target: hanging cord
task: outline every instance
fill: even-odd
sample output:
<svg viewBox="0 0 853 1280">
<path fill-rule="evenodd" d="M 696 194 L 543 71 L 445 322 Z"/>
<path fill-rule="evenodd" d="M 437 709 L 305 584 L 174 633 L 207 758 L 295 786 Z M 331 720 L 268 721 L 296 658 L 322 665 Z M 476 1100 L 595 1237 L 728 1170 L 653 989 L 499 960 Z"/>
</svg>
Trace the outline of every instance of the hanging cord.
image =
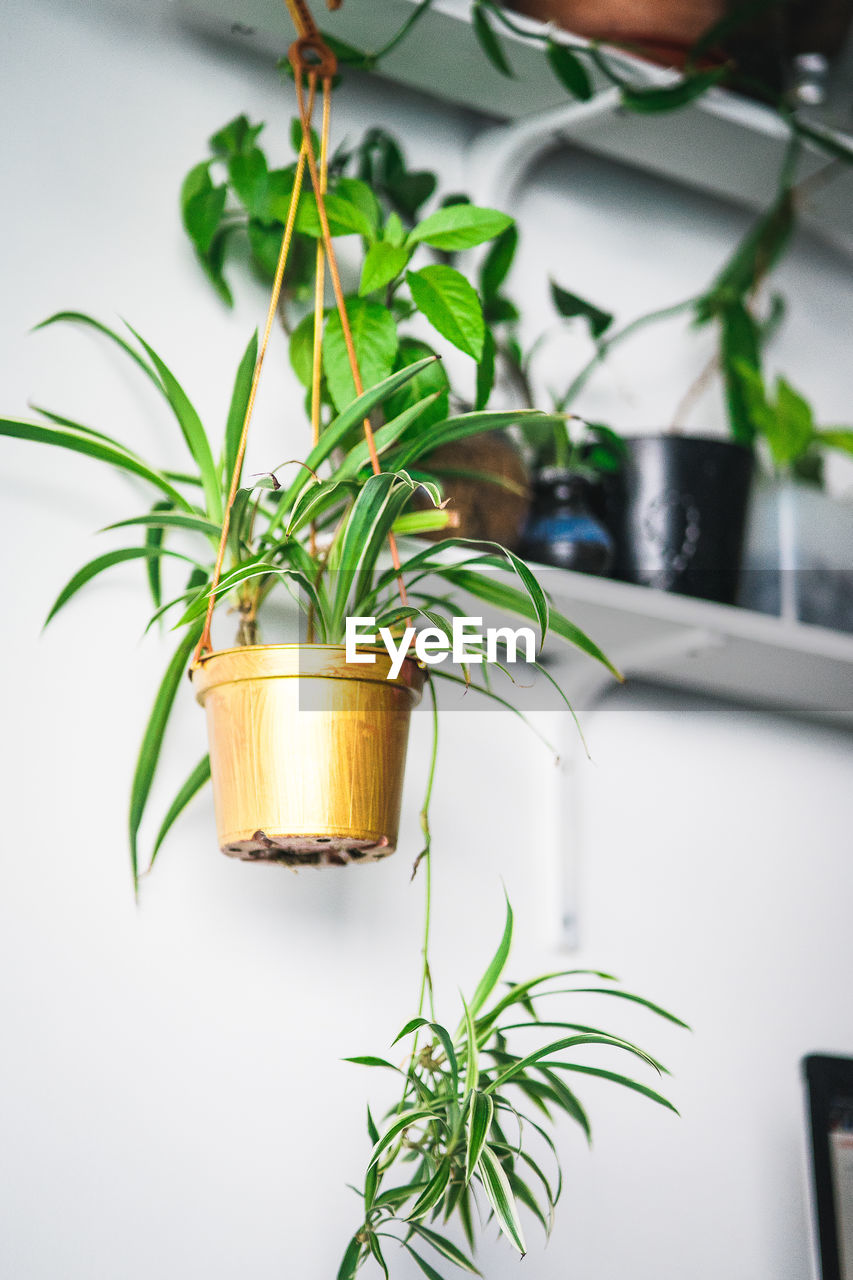
<svg viewBox="0 0 853 1280">
<path fill-rule="evenodd" d="M 315 444 L 319 436 L 320 381 L 322 346 L 323 293 L 327 260 L 356 394 L 360 397 L 364 389 L 360 374 L 324 200 L 327 178 L 329 122 L 332 78 L 337 68 L 336 57 L 317 31 L 304 0 L 285 0 L 300 34 L 288 54 L 294 73 L 302 134 L 302 142 L 262 340 L 255 366 L 229 492 L 203 629 L 192 658 L 191 669 L 198 665 L 203 654 L 211 651 L 211 626 L 229 533 L 231 512 L 238 488 L 259 380 L 278 306 L 283 277 L 291 242 L 307 163 L 316 200 L 322 235 L 318 248 L 313 360 L 312 365 L 312 437 Z M 319 172 L 312 136 L 312 124 L 317 82 L 321 76 L 323 87 L 323 113 L 320 168 Z M 408 604 L 396 540 L 393 533 L 388 533 L 389 548 L 401 602 Z M 373 473 L 378 474 L 381 469 L 370 420 L 365 416 L 363 428 Z M 306 75 L 309 83 L 308 99 L 306 104 L 303 81 Z"/>
<path fill-rule="evenodd" d="M 292 237 L 302 186 L 307 155 L 304 139 L 300 152 L 270 300 L 266 323 L 255 366 L 229 491 L 203 631 L 194 652 L 191 667 L 197 666 L 203 653 L 211 650 L 211 621 L 216 602 L 216 593 L 221 576 L 230 525 L 231 512 L 241 476 L 249 429 L 261 372 L 278 306 L 282 282 Z M 315 75 L 311 81 L 309 96 L 309 110 L 313 111 L 316 83 Z"/>
<path fill-rule="evenodd" d="M 345 343 L 356 395 L 360 396 L 364 390 L 359 369 L 325 205 L 311 132 L 310 115 L 307 110 L 302 79 L 302 46 L 307 45 L 316 55 L 316 41 L 299 40 L 291 47 L 290 58 L 294 71 L 298 104 L 303 133 L 303 144 L 307 152 L 307 162 L 315 194 L 324 247 Z M 395 535 L 389 531 L 388 540 L 392 563 L 397 575 L 398 592 L 403 606 L 408 603 L 405 587 L 400 573 L 401 565 Z M 379 475 L 381 468 L 369 417 L 363 419 L 363 430 L 373 472 Z M 331 77 L 324 77 L 324 96 L 331 91 Z"/>
</svg>

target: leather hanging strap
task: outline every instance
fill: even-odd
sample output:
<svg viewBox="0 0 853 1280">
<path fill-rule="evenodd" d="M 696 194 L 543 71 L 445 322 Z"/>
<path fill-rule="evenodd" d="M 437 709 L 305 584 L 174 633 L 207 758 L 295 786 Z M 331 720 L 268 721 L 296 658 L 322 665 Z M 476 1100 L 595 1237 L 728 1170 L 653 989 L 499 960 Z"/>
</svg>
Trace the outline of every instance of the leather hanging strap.
<svg viewBox="0 0 853 1280">
<path fill-rule="evenodd" d="M 294 72 L 302 139 L 262 341 L 259 347 L 231 481 L 203 629 L 190 666 L 196 667 L 204 654 L 211 651 L 211 624 L 227 546 L 231 512 L 238 489 L 258 384 L 279 302 L 282 281 L 292 239 L 306 165 L 309 170 L 321 228 L 321 239 L 318 243 L 312 383 L 312 437 L 315 444 L 319 436 L 324 277 L 327 261 L 356 394 L 362 395 L 363 387 L 325 205 L 327 177 L 331 82 L 338 65 L 334 54 L 320 35 L 304 0 L 285 0 L 299 35 L 287 54 Z M 318 78 L 322 79 L 323 113 L 319 166 L 313 140 L 312 123 Z M 365 416 L 363 429 L 373 472 L 377 475 L 381 469 L 370 420 Z M 400 561 L 394 533 L 389 533 L 389 547 L 402 603 L 408 603 L 400 572 Z M 304 84 L 308 80 L 307 100 Z"/>
</svg>

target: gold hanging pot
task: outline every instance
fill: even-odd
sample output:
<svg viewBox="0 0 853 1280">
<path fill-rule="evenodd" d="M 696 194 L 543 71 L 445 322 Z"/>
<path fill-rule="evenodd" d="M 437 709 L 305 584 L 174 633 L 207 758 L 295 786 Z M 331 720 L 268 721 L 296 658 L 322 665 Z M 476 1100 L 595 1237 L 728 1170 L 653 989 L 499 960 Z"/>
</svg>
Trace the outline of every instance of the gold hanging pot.
<svg viewBox="0 0 853 1280">
<path fill-rule="evenodd" d="M 218 651 L 203 657 L 192 673 L 197 699 L 206 709 L 219 846 L 225 854 L 245 860 L 278 862 L 292 866 L 327 866 L 379 859 L 395 851 L 411 710 L 420 700 L 425 672 L 416 662 L 406 659 L 397 678 L 389 679 L 389 655 L 377 652 L 373 664 L 347 664 L 344 647 L 294 644 L 245 647 Z"/>
<path fill-rule="evenodd" d="M 212 782 L 220 848 L 228 855 L 245 860 L 324 866 L 374 860 L 394 852 L 397 840 L 410 713 L 421 697 L 425 672 L 414 660 L 405 660 L 398 675 L 391 680 L 389 654 L 377 652 L 373 664 L 348 663 L 342 645 L 257 645 L 214 651 L 211 642 L 211 621 L 227 545 L 231 513 L 239 482 L 257 387 L 275 315 L 306 166 L 310 174 L 323 234 L 318 244 L 313 365 L 312 422 L 314 443 L 318 439 L 324 267 L 328 264 L 357 395 L 363 391 L 325 208 L 331 82 L 337 60 L 315 28 L 303 0 L 286 0 L 300 35 L 290 51 L 302 129 L 302 144 L 265 327 L 254 372 L 226 508 L 205 621 L 190 670 L 197 698 L 207 712 Z M 323 115 L 319 164 L 314 152 L 311 118 L 318 81 L 322 83 Z M 381 470 L 369 421 L 364 419 L 364 433 L 374 474 Z M 397 547 L 389 534 L 392 563 L 399 570 Z M 406 591 L 398 578 L 399 596 L 405 605 Z M 309 82 L 307 103 L 302 80 Z"/>
</svg>

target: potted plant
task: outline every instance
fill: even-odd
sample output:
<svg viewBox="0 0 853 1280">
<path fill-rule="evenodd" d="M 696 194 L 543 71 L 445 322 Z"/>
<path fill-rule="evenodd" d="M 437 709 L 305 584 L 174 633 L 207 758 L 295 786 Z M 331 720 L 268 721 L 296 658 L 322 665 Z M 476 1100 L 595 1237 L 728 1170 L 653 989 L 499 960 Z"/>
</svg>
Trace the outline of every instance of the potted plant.
<svg viewBox="0 0 853 1280">
<path fill-rule="evenodd" d="M 783 377 L 778 377 L 770 393 L 761 374 L 752 365 L 740 364 L 739 369 L 765 467 L 753 495 L 747 532 L 745 562 L 740 601 L 744 606 L 799 621 L 853 632 L 853 510 L 849 502 L 829 496 L 823 486 L 823 457 L 828 449 L 853 455 L 853 429 L 846 427 L 818 427 L 811 404 Z"/>
<path fill-rule="evenodd" d="M 681 399 L 669 430 L 625 438 L 619 473 L 607 487 L 607 522 L 615 540 L 614 576 L 622 580 L 729 604 L 737 598 L 753 469 L 756 429 L 741 372 L 743 365 L 757 368 L 762 352 L 776 331 L 785 307 L 777 296 L 762 311 L 757 300 L 759 288 L 783 252 L 794 225 L 795 193 L 792 183 L 794 153 L 788 152 L 774 204 L 755 221 L 706 290 L 696 297 L 647 313 L 617 328 L 603 312 L 595 351 L 554 406 L 564 411 L 574 406 L 591 376 L 615 347 L 646 326 L 680 315 L 690 315 L 695 327 L 715 325 L 719 342 L 707 366 Z M 696 397 L 715 376 L 722 380 L 729 427 L 729 439 L 687 433 L 684 427 Z"/>
<path fill-rule="evenodd" d="M 590 424 L 561 410 L 559 416 L 547 421 L 521 420 L 517 427 L 532 474 L 530 511 L 521 535 L 521 553 L 538 563 L 597 574 L 607 573 L 612 564 L 613 542 L 603 518 L 603 492 L 600 481 L 618 469 L 622 443 L 617 433 L 602 424 Z M 485 256 L 479 275 L 485 315 L 493 324 L 498 372 L 515 400 L 529 410 L 535 403 L 536 357 L 549 333 L 543 333 L 525 349 L 522 345 L 519 310 L 503 289 L 518 246 L 517 229 L 512 226 L 501 235 Z M 593 338 L 601 338 L 614 317 L 551 281 L 551 298 L 562 320 L 586 320 Z M 552 394 L 555 408 L 560 399 Z"/>
<path fill-rule="evenodd" d="M 576 35 L 628 46 L 655 60 L 677 65 L 684 62 L 691 48 L 725 16 L 727 8 L 724 0 L 626 0 L 531 0 L 512 0 L 509 7 L 546 23 L 553 23 Z"/>
<path fill-rule="evenodd" d="M 142 541 L 105 552 L 76 573 L 56 598 L 51 618 L 83 587 L 115 564 L 137 559 L 145 564 L 154 611 L 149 626 L 167 615 L 180 633 L 145 731 L 131 793 L 130 834 L 133 881 L 138 884 L 140 828 L 165 734 L 187 666 L 210 719 L 211 749 L 185 779 L 158 828 L 148 870 L 176 819 L 211 774 L 216 785 L 220 840 L 228 852 L 293 863 L 332 863 L 391 850 L 409 708 L 426 684 L 437 726 L 436 680 L 441 675 L 511 707 L 486 674 L 503 668 L 489 646 L 471 640 L 462 676 L 435 671 L 414 622 L 429 621 L 431 644 L 447 649 L 460 591 L 539 624 L 614 670 L 594 643 L 552 608 L 529 566 L 501 547 L 407 543 L 408 535 L 446 522 L 437 489 L 409 472 L 435 444 L 499 425 L 508 415 L 477 411 L 423 423 L 437 393 L 431 391 L 391 415 L 388 402 L 430 367 L 428 356 L 363 387 L 325 203 L 325 147 L 316 157 L 310 115 L 300 92 L 302 139 L 263 337 L 252 336 L 239 364 L 222 444 L 216 451 L 190 399 L 159 353 L 131 329 L 128 338 L 82 313 L 59 313 L 44 323 L 81 324 L 102 334 L 151 382 L 173 415 L 187 447 L 190 469 L 180 473 L 154 466 L 123 441 L 74 419 L 41 409 L 35 419 L 2 418 L 0 434 L 82 454 L 142 481 L 154 502 L 111 527 L 141 533 Z M 475 1190 L 481 1188 L 503 1234 L 524 1253 L 519 1204 L 547 1224 L 559 1191 L 559 1176 L 541 1173 L 528 1138 L 511 1134 L 528 1102 L 546 1117 L 564 1111 L 588 1133 L 587 1114 L 562 1075 L 568 1071 L 603 1078 L 670 1106 L 643 1082 L 574 1056 L 591 1046 L 630 1056 L 660 1074 L 657 1060 L 620 1036 L 574 1022 L 555 1024 L 540 1014 L 540 1002 L 563 994 L 566 981 L 579 998 L 595 992 L 641 1005 L 676 1022 L 659 1007 L 618 987 L 609 976 L 578 971 L 543 975 L 495 994 L 512 942 L 510 906 L 500 944 L 453 1034 L 433 1016 L 429 959 L 431 848 L 429 805 L 436 763 L 435 735 L 422 816 L 426 901 L 422 975 L 416 1013 L 397 1038 L 413 1037 L 401 1096 L 380 1129 L 367 1114 L 373 1147 L 363 1185 L 363 1220 L 346 1251 L 339 1274 L 345 1280 L 370 1258 L 388 1275 L 384 1253 L 390 1226 L 427 1276 L 436 1272 L 412 1241 L 472 1273 Z M 324 422 L 319 389 L 324 325 L 318 321 L 312 346 L 312 447 L 305 458 L 243 483 L 244 454 L 254 399 L 275 315 L 305 167 L 310 171 L 322 250 L 314 260 L 330 269 L 353 389 Z M 291 589 L 304 618 L 304 642 L 268 645 L 258 630 L 272 594 L 281 585 Z M 493 214 L 471 208 L 445 210 L 436 226 L 480 237 Z M 216 607 L 228 599 L 237 615 L 237 641 L 225 650 L 213 648 L 211 625 Z M 457 1217 L 470 1241 L 467 1252 L 430 1224 L 440 1215 Z M 341 644 L 367 617 L 386 643 L 383 657 L 371 643 Z M 162 573 L 173 561 L 186 574 L 180 593 L 164 601 Z M 524 1029 L 538 1033 L 537 1047 L 514 1050 L 515 1035 Z M 352 831 L 358 807 L 379 817 L 367 831 Z M 336 830 L 335 792 L 345 799 L 347 834 Z M 432 510 L 411 510 L 417 491 L 427 490 Z M 269 798 L 288 771 L 308 786 L 285 779 L 283 797 Z M 393 1174 L 412 1157 L 415 1167 L 392 1186 Z M 333 207 L 343 220 L 353 217 L 343 196 Z M 384 405 L 385 421 L 374 429 L 369 416 Z M 500 567 L 516 577 L 514 587 L 492 572 Z M 324 97 L 327 107 L 331 75 L 324 60 Z M 547 1126 L 531 1126 L 553 1150 Z M 308 830 L 291 831 L 295 812 Z M 396 1070 L 383 1059 L 356 1060 Z M 522 421 L 548 420 L 532 411 Z"/>
<path fill-rule="evenodd" d="M 500 238 L 513 221 L 499 211 L 475 209 L 465 195 L 446 194 L 431 215 L 422 217 L 424 205 L 435 196 L 439 180 L 433 172 L 410 169 L 400 143 L 383 129 L 370 128 L 356 145 L 339 147 L 330 157 L 327 201 L 333 235 L 346 238 L 352 284 L 343 289 L 357 357 L 366 381 L 377 381 L 451 346 L 475 361 L 476 375 L 463 391 L 454 388 L 442 361 L 431 360 L 374 412 L 395 415 L 430 393 L 434 399 L 421 413 L 423 429 L 445 420 L 451 408 L 477 411 L 487 405 L 494 381 L 494 324 L 486 301 L 456 268 L 457 252 Z M 253 269 L 266 282 L 274 277 L 297 160 L 275 169 L 260 142 L 264 127 L 241 115 L 211 135 L 208 158 L 192 168 L 184 181 L 181 196 L 183 222 L 198 259 L 221 298 L 230 306 L 234 298 L 225 271 L 241 261 L 246 246 Z M 419 459 L 413 475 L 436 482 L 449 502 L 450 525 L 423 534 L 442 539 L 449 527 L 457 536 L 498 542 L 515 549 L 528 507 L 528 475 L 520 452 L 507 432 L 497 428 L 443 442 Z M 311 389 L 315 250 L 320 226 L 310 199 L 299 209 L 277 315 L 287 335 L 291 365 L 308 393 Z M 340 411 L 352 387 L 337 311 L 331 306 L 323 314 L 324 338 L 319 400 L 324 417 Z M 298 154 L 300 143 L 296 127 L 292 142 Z M 424 321 L 433 338 L 424 341 Z"/>
</svg>

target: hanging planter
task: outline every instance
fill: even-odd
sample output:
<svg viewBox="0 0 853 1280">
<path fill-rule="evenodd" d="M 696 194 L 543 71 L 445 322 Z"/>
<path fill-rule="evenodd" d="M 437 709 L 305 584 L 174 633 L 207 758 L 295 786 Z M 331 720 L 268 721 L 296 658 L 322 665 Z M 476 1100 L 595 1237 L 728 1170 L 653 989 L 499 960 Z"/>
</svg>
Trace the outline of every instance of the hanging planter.
<svg viewBox="0 0 853 1280">
<path fill-rule="evenodd" d="M 191 673 L 196 694 L 207 715 L 211 770 L 219 844 L 224 853 L 244 860 L 277 862 L 292 866 L 341 866 L 349 862 L 375 860 L 395 851 L 411 710 L 420 701 L 425 669 L 407 658 L 397 678 L 389 678 L 390 658 L 379 652 L 371 665 L 347 663 L 343 647 L 318 645 L 272 645 L 221 650 L 203 657 Z"/>
<path fill-rule="evenodd" d="M 690 47 L 726 14 L 726 0 L 595 0 L 512 0 L 508 7 L 544 22 L 552 22 L 576 35 L 630 46 L 639 49 L 650 58 L 670 63 L 683 61 Z"/>
</svg>

